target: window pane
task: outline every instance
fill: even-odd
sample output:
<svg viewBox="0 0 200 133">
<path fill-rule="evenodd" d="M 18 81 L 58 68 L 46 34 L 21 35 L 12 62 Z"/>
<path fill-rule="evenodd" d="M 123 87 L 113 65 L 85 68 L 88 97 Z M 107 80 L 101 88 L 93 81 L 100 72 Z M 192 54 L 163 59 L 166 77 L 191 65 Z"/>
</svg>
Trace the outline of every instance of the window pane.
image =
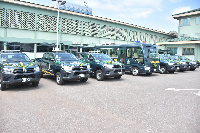
<svg viewBox="0 0 200 133">
<path fill-rule="evenodd" d="M 131 55 L 131 48 L 127 48 L 127 56 L 128 58 L 132 58 Z"/>
<path fill-rule="evenodd" d="M 182 55 L 186 55 L 186 48 L 183 48 L 183 52 Z"/>
<path fill-rule="evenodd" d="M 174 55 L 177 54 L 177 48 L 174 48 Z"/>
<path fill-rule="evenodd" d="M 194 48 L 191 48 L 191 55 L 194 55 Z"/>
<path fill-rule="evenodd" d="M 189 55 L 190 55 L 190 48 L 187 48 L 186 54 Z"/>
<path fill-rule="evenodd" d="M 196 17 L 196 24 L 200 24 L 200 17 Z"/>
<path fill-rule="evenodd" d="M 191 18 L 187 18 L 187 25 L 190 25 L 190 22 Z"/>
</svg>

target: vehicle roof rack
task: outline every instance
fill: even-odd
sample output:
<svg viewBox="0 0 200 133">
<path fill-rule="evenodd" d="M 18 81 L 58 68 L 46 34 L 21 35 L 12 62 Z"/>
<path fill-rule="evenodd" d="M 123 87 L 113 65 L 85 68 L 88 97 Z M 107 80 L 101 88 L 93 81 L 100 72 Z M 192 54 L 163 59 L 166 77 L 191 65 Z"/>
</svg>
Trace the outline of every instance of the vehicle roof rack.
<svg viewBox="0 0 200 133">
<path fill-rule="evenodd" d="M 3 54 L 4 53 L 20 53 L 20 50 L 1 50 Z"/>
</svg>

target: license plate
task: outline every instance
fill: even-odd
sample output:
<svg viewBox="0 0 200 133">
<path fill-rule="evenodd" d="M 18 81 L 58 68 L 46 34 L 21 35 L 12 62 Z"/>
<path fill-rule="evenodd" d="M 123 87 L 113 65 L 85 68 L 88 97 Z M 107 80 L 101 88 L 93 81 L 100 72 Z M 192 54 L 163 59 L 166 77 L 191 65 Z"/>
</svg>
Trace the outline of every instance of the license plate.
<svg viewBox="0 0 200 133">
<path fill-rule="evenodd" d="M 156 71 L 156 69 L 153 70 Z"/>
<path fill-rule="evenodd" d="M 85 74 L 81 74 L 78 76 L 82 77 L 85 77 Z"/>
<path fill-rule="evenodd" d="M 22 78 L 22 82 L 26 82 L 27 78 Z"/>
<path fill-rule="evenodd" d="M 122 72 L 118 72 L 118 74 L 122 75 Z"/>
<path fill-rule="evenodd" d="M 181 68 L 177 67 L 177 71 L 178 70 Z"/>
</svg>

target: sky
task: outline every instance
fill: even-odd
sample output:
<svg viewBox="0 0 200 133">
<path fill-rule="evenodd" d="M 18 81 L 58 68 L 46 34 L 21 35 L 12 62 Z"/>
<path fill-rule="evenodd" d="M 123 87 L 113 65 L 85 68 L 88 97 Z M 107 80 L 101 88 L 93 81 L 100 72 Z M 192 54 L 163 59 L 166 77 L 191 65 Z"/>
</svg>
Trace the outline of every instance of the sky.
<svg viewBox="0 0 200 133">
<path fill-rule="evenodd" d="M 72 0 L 74 1 L 68 0 L 64 0 L 67 2 L 84 6 L 84 1 L 86 2 L 88 7 L 92 8 L 92 15 L 110 19 L 119 21 L 148 28 L 152 29 L 157 30 L 163 31 L 167 33 L 171 31 L 177 31 L 178 33 L 178 20 L 172 18 L 172 15 L 175 14 L 191 10 L 200 8 L 200 0 Z M 25 1 L 54 7 L 56 3 L 51 0 L 22 0 Z"/>
</svg>

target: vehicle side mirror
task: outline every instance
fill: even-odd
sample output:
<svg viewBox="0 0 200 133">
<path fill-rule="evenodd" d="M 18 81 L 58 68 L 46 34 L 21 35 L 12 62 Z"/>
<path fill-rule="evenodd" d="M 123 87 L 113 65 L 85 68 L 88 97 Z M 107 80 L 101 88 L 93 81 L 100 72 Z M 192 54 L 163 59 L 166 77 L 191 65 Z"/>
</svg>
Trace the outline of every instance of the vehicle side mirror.
<svg viewBox="0 0 200 133">
<path fill-rule="evenodd" d="M 94 61 L 94 59 L 92 58 L 90 58 L 89 61 Z"/>
<path fill-rule="evenodd" d="M 145 62 L 148 62 L 147 58 L 145 58 Z"/>
<path fill-rule="evenodd" d="M 35 59 L 31 59 L 32 62 L 35 62 Z"/>
</svg>

